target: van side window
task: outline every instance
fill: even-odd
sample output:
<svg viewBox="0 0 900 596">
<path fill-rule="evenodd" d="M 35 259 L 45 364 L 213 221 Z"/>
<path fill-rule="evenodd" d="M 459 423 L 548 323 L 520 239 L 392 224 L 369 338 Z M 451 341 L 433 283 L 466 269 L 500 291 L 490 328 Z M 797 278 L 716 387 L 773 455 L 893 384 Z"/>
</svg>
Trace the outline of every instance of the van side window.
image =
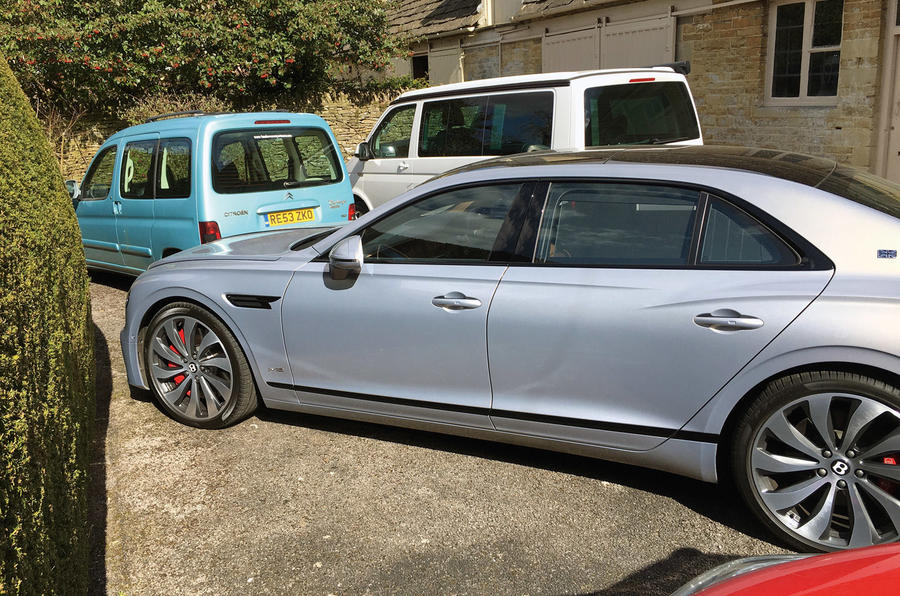
<svg viewBox="0 0 900 596">
<path fill-rule="evenodd" d="M 156 198 L 188 198 L 191 193 L 191 142 L 187 139 L 165 139 L 160 141 L 156 181 Z"/>
<path fill-rule="evenodd" d="M 503 94 L 487 96 L 433 101 L 424 103 L 418 154 L 422 157 L 504 155 L 549 148 L 552 134 L 553 92 L 540 92 Z"/>
<path fill-rule="evenodd" d="M 392 111 L 381 123 L 373 135 L 370 145 L 375 158 L 407 158 L 409 153 L 409 147 L 416 106 L 410 105 L 400 107 Z"/>
<path fill-rule="evenodd" d="M 536 262 L 598 266 L 688 266 L 690 258 L 690 251 L 700 191 L 645 184 L 559 182 L 551 185 L 539 241 Z"/>
<path fill-rule="evenodd" d="M 115 162 L 116 158 L 117 146 L 114 145 L 104 150 L 94 161 L 90 169 L 85 178 L 81 191 L 81 200 L 100 200 L 104 199 L 108 196 L 112 181 Z"/>
<path fill-rule="evenodd" d="M 698 138 L 700 134 L 692 103 L 686 86 L 679 82 L 637 82 L 626 84 L 588 88 L 584 93 L 585 123 L 585 147 L 625 144 L 658 144 Z"/>
<path fill-rule="evenodd" d="M 135 198 L 152 199 L 154 195 L 153 180 L 155 150 L 157 145 L 157 140 L 148 140 L 130 143 L 126 145 L 123 157 L 120 179 L 120 195 L 124 198 Z"/>
</svg>

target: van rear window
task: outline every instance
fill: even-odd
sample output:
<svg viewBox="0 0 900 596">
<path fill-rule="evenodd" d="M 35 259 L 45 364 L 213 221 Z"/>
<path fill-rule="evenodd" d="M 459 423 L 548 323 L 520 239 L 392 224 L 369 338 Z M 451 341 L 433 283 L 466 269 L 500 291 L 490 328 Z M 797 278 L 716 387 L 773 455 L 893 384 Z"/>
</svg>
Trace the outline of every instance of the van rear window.
<svg viewBox="0 0 900 596">
<path fill-rule="evenodd" d="M 259 129 L 223 132 L 214 136 L 212 158 L 212 175 L 213 187 L 216 192 L 229 194 L 277 190 L 335 183 L 341 180 L 343 175 L 336 149 L 325 131 L 317 128 L 285 128 L 281 129 Z"/>
<path fill-rule="evenodd" d="M 700 134 L 695 112 L 686 86 L 679 82 L 643 82 L 590 88 L 585 91 L 585 147 L 630 144 L 658 144 L 698 138 Z"/>
</svg>

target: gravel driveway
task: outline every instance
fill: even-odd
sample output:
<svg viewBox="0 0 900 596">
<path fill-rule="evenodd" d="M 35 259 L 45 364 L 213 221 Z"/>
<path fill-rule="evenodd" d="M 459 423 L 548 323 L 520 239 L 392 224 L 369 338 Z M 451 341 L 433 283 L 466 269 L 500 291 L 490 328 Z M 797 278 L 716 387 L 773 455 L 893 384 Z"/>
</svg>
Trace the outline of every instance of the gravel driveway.
<svg viewBox="0 0 900 596">
<path fill-rule="evenodd" d="M 118 339 L 123 323 L 128 278 L 94 272 L 91 287 L 96 338 L 99 432 L 93 469 L 91 502 L 94 534 L 93 584 L 97 593 L 124 594 L 544 594 L 667 594 L 694 575 L 735 557 L 780 552 L 731 491 L 673 475 L 562 454 L 375 425 L 267 411 L 225 431 L 205 431 L 181 426 L 163 415 L 146 395 L 128 390 Z"/>
</svg>

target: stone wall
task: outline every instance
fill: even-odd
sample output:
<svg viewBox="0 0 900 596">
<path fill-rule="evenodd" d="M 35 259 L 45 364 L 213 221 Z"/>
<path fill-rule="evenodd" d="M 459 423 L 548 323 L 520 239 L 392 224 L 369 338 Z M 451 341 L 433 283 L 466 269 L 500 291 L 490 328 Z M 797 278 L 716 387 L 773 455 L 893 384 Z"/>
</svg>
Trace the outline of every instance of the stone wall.
<svg viewBox="0 0 900 596">
<path fill-rule="evenodd" d="M 45 120 L 44 124 L 56 152 L 64 178 L 81 180 L 94 155 L 105 139 L 117 131 L 127 127 L 128 123 L 114 117 L 103 115 L 89 114 L 64 127 Z M 339 147 L 345 158 L 349 159 L 357 144 L 363 141 L 396 94 L 367 98 L 353 98 L 346 96 L 326 96 L 315 102 L 299 106 L 292 106 L 288 109 L 315 113 L 323 117 L 330 125 L 338 141 Z"/>
<path fill-rule="evenodd" d="M 678 59 L 690 59 L 693 71 L 688 78 L 696 101 L 705 140 L 709 144 L 734 144 L 776 148 L 823 155 L 864 168 L 873 166 L 877 97 L 879 93 L 882 3 L 869 0 L 845 0 L 837 105 L 828 107 L 776 107 L 765 104 L 768 13 L 768 2 L 760 2 L 716 9 L 708 13 L 678 20 L 676 44 Z"/>
</svg>

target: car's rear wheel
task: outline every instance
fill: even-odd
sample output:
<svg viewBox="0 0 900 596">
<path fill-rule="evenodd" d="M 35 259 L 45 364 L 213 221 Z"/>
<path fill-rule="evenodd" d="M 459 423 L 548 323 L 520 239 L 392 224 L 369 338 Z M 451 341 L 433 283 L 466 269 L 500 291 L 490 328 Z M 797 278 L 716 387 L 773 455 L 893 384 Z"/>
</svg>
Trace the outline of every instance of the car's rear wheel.
<svg viewBox="0 0 900 596">
<path fill-rule="evenodd" d="M 738 422 L 732 452 L 732 465 L 738 486 L 747 502 L 766 525 L 793 547 L 803 550 L 836 550 L 896 541 L 900 538 L 900 389 L 870 377 L 845 372 L 817 371 L 790 375 L 771 382 Z"/>
<path fill-rule="evenodd" d="M 152 392 L 162 408 L 178 421 L 188 425 L 205 428 L 222 428 L 242 420 L 256 409 L 257 395 L 247 360 L 233 335 L 218 318 L 199 306 L 189 303 L 172 303 L 155 315 L 148 326 L 144 341 L 144 361 Z"/>
</svg>

